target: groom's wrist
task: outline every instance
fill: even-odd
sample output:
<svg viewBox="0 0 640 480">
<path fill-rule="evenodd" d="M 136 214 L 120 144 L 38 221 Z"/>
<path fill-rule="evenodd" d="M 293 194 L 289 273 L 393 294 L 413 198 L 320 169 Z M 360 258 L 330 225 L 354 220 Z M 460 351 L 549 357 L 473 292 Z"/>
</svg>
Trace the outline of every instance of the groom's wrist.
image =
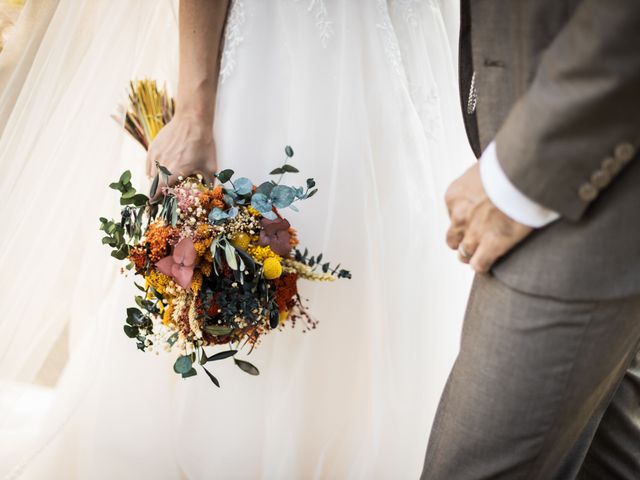
<svg viewBox="0 0 640 480">
<path fill-rule="evenodd" d="M 525 195 L 517 189 L 509 179 L 500 165 L 497 155 L 495 142 L 492 142 L 484 151 L 480 160 L 480 174 L 485 192 L 494 205 L 506 215 L 517 222 L 533 228 L 541 228 L 551 223 L 561 217 L 558 213 L 539 204 Z"/>
</svg>

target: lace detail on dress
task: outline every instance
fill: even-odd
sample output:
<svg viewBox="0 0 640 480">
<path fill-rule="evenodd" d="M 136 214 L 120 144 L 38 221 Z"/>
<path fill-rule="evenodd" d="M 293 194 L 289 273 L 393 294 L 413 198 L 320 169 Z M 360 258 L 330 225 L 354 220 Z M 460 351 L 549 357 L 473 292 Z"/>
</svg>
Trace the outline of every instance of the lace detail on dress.
<svg viewBox="0 0 640 480">
<path fill-rule="evenodd" d="M 402 80 L 405 85 L 407 84 L 405 72 L 398 40 L 390 17 L 386 0 L 378 0 L 378 12 L 380 17 L 379 21 L 376 25 L 381 34 L 385 52 L 389 61 Z"/>
<path fill-rule="evenodd" d="M 329 41 L 334 34 L 333 23 L 329 18 L 326 6 L 324 0 L 308 0 L 309 2 L 307 9 L 308 12 L 312 13 L 316 20 L 316 26 L 318 30 L 321 43 L 324 49 L 327 47 Z M 300 0 L 296 0 L 298 3 Z"/>
<path fill-rule="evenodd" d="M 413 28 L 417 27 L 419 24 L 419 16 L 415 9 L 415 5 L 424 4 L 432 8 L 440 9 L 437 0 L 391 0 L 389 3 L 391 8 L 400 12 L 403 19 L 407 24 Z"/>
<path fill-rule="evenodd" d="M 224 83 L 234 70 L 236 65 L 236 58 L 237 50 L 244 40 L 242 33 L 242 27 L 246 20 L 246 14 L 244 0 L 232 0 L 232 4 L 228 16 L 225 28 L 223 51 L 221 57 L 219 80 L 220 84 Z"/>
<path fill-rule="evenodd" d="M 415 109 L 421 121 L 425 135 L 428 140 L 436 140 L 442 136 L 443 129 L 439 91 L 435 81 L 423 72 L 419 72 L 423 69 L 410 68 L 416 66 L 409 64 L 404 71 L 406 78 L 408 92 Z M 437 0 L 390 0 L 388 7 L 395 20 L 402 25 L 398 27 L 411 33 L 410 38 L 414 35 L 422 35 L 417 31 L 421 23 L 421 15 L 430 14 L 425 8 L 434 10 L 433 14 L 439 15 L 440 5 Z M 424 62 L 428 63 L 429 59 L 425 57 Z M 400 48 L 400 56 L 402 51 Z"/>
<path fill-rule="evenodd" d="M 440 100 L 437 87 L 433 86 L 429 86 L 422 84 L 413 84 L 409 83 L 409 93 L 416 111 L 422 122 L 425 135 L 429 140 L 437 140 L 442 135 L 442 121 L 440 111 Z"/>
</svg>

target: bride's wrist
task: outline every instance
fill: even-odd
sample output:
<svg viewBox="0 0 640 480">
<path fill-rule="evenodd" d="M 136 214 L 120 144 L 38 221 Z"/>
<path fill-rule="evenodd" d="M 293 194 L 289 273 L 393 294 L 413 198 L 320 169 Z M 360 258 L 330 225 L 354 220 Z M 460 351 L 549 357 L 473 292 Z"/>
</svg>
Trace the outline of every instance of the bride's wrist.
<svg viewBox="0 0 640 480">
<path fill-rule="evenodd" d="M 198 123 L 204 126 L 213 127 L 214 109 L 205 105 L 199 104 L 194 105 L 186 104 L 180 104 L 176 99 L 176 107 L 174 117 Z"/>
<path fill-rule="evenodd" d="M 207 123 L 213 124 L 213 120 L 215 107 L 215 86 L 210 84 L 210 82 L 202 82 L 196 85 L 179 86 L 178 93 L 176 100 L 176 115 L 188 117 Z"/>
</svg>

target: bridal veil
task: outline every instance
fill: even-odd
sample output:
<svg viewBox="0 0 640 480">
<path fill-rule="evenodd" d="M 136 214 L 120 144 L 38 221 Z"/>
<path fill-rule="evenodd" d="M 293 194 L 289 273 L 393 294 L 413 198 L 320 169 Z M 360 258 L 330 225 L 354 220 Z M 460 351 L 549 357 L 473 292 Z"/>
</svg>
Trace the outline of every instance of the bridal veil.
<svg viewBox="0 0 640 480">
<path fill-rule="evenodd" d="M 303 291 L 320 326 L 309 334 L 290 329 L 266 338 L 250 358 L 263 372 L 259 378 L 248 377 L 231 365 L 219 366 L 220 391 L 201 375 L 183 382 L 175 380 L 169 357 L 140 354 L 122 333 L 122 313 L 133 297 L 131 278 L 125 278 L 100 242 L 97 217 L 117 214 L 116 198 L 106 186 L 128 167 L 141 189 L 144 183 L 144 154 L 111 117 L 125 100 L 129 79 L 152 76 L 175 90 L 177 59 L 176 1 L 29 0 L 0 62 L 0 191 L 1 195 L 0 279 L 0 475 L 21 478 L 415 478 L 419 473 L 433 413 L 455 353 L 470 278 L 443 244 L 447 218 L 441 199 L 449 182 L 472 162 L 459 112 L 455 66 L 455 8 L 435 0 L 322 0 L 234 1 L 228 18 L 215 129 L 220 165 L 259 179 L 280 163 L 284 145 L 291 144 L 296 152 L 292 164 L 317 181 L 321 192 L 298 214 L 291 214 L 304 244 L 342 261 L 354 274 L 353 281 Z"/>
</svg>

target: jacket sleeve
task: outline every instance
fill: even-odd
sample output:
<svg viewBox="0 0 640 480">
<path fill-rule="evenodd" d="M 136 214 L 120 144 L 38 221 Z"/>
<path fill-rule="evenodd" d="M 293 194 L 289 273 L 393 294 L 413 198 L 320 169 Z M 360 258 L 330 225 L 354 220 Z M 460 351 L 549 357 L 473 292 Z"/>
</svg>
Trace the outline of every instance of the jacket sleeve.
<svg viewBox="0 0 640 480">
<path fill-rule="evenodd" d="M 635 160 L 640 142 L 640 0 L 583 0 L 560 33 L 542 55 L 536 74 L 528 90 L 513 107 L 496 137 L 497 157 L 509 180 L 527 197 L 573 221 L 580 220 L 589 206 L 617 175 L 622 175 L 625 165 Z"/>
</svg>

